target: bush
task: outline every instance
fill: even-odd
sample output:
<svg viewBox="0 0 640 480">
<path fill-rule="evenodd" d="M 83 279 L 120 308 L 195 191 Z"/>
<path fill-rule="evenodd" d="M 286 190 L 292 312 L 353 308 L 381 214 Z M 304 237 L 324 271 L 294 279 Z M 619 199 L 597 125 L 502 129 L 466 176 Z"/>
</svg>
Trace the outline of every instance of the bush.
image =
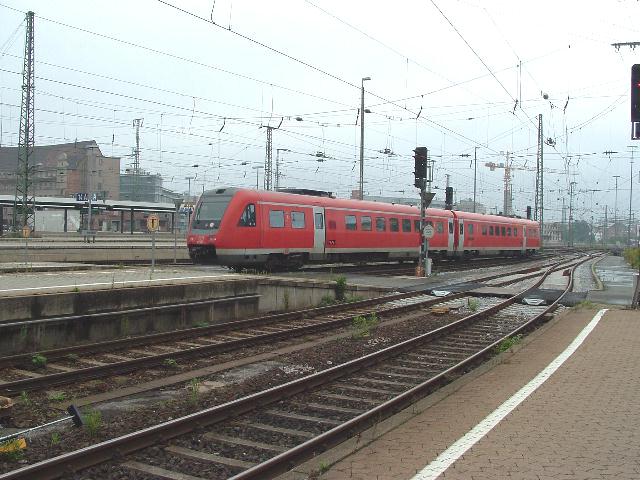
<svg viewBox="0 0 640 480">
<path fill-rule="evenodd" d="M 477 299 L 473 298 L 469 298 L 468 301 L 468 307 L 470 311 L 475 312 L 477 311 L 479 306 L 479 302 Z"/>
<path fill-rule="evenodd" d="M 347 284 L 346 277 L 340 275 L 335 281 L 336 283 L 334 287 L 335 295 L 336 300 L 340 302 L 344 301 Z"/>
<path fill-rule="evenodd" d="M 44 356 L 40 354 L 36 354 L 32 356 L 32 364 L 37 368 L 42 368 L 46 367 L 47 362 L 47 358 Z"/>
<path fill-rule="evenodd" d="M 353 336 L 358 337 L 366 337 L 370 335 L 370 331 L 377 326 L 378 322 L 377 314 L 371 313 L 369 317 L 361 316 L 356 316 L 353 321 L 353 327 L 355 331 Z"/>
<path fill-rule="evenodd" d="M 176 360 L 172 358 L 166 358 L 163 363 L 165 367 L 172 368 L 177 368 L 178 364 Z"/>
<path fill-rule="evenodd" d="M 515 345 L 519 344 L 522 339 L 522 335 L 518 334 L 518 335 L 504 339 L 499 345 L 495 347 L 496 353 L 500 353 L 504 352 L 508 350 Z"/>
<path fill-rule="evenodd" d="M 624 250 L 624 258 L 632 267 L 637 268 L 640 266 L 640 248 L 628 248 Z"/>
<path fill-rule="evenodd" d="M 321 299 L 319 305 L 320 307 L 332 305 L 336 303 L 335 299 L 330 295 L 323 295 Z"/>
<path fill-rule="evenodd" d="M 102 425 L 101 411 L 94 410 L 87 413 L 83 417 L 83 423 L 88 432 L 91 437 L 95 437 L 101 429 Z"/>
</svg>

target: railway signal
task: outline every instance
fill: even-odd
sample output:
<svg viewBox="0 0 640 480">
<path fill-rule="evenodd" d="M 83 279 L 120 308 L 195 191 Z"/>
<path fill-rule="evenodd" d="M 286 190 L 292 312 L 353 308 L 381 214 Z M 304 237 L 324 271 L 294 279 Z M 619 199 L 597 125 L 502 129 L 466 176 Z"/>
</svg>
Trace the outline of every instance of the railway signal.
<svg viewBox="0 0 640 480">
<path fill-rule="evenodd" d="M 453 187 L 448 186 L 445 190 L 445 209 L 450 210 L 452 210 L 453 204 Z"/>
<path fill-rule="evenodd" d="M 152 237 L 152 256 L 151 273 L 153 273 L 155 268 L 155 234 L 159 227 L 159 219 L 158 215 L 153 214 L 148 216 L 147 221 L 147 225 L 148 229 L 151 233 Z"/>
<path fill-rule="evenodd" d="M 428 149 L 425 147 L 417 147 L 414 151 L 414 156 L 415 162 L 414 171 L 415 181 L 414 185 L 418 188 L 423 188 L 425 181 L 427 177 L 427 165 Z"/>
<path fill-rule="evenodd" d="M 630 94 L 631 104 L 631 113 L 632 133 L 631 138 L 634 140 L 640 139 L 640 64 L 633 64 L 631 71 L 631 90 Z"/>
<path fill-rule="evenodd" d="M 429 191 L 432 179 L 431 174 L 431 170 L 428 158 L 428 149 L 425 147 L 415 147 L 414 152 L 415 167 L 414 169 L 415 181 L 414 185 L 420 189 L 421 207 L 420 233 L 421 237 L 420 259 L 416 271 L 416 276 L 431 276 L 431 261 L 428 257 L 429 240 L 433 235 L 427 226 L 426 210 L 430 204 L 435 194 L 426 191 L 429 185 Z"/>
<path fill-rule="evenodd" d="M 631 122 L 640 122 L 640 64 L 633 64 L 631 71 Z"/>
</svg>

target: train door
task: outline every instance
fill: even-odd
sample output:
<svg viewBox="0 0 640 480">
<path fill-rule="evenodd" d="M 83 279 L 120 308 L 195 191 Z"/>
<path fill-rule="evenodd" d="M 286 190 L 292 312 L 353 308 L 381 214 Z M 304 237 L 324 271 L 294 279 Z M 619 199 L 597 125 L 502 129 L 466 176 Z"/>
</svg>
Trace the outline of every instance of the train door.
<svg viewBox="0 0 640 480">
<path fill-rule="evenodd" d="M 458 255 L 463 255 L 464 251 L 464 238 L 465 234 L 464 221 L 463 219 L 458 219 L 458 232 L 459 232 L 457 240 L 458 240 L 456 247 L 456 248 Z"/>
<path fill-rule="evenodd" d="M 313 248 L 311 251 L 311 258 L 316 260 L 323 259 L 325 255 L 325 213 L 324 208 L 313 206 L 314 242 Z"/>
<path fill-rule="evenodd" d="M 447 251 L 449 256 L 454 255 L 455 243 L 456 235 L 454 225 L 454 219 L 449 217 L 448 222 L 448 240 Z"/>
<path fill-rule="evenodd" d="M 522 251 L 526 253 L 527 249 L 527 232 L 528 230 L 526 226 L 524 227 L 523 228 L 523 244 Z"/>
</svg>

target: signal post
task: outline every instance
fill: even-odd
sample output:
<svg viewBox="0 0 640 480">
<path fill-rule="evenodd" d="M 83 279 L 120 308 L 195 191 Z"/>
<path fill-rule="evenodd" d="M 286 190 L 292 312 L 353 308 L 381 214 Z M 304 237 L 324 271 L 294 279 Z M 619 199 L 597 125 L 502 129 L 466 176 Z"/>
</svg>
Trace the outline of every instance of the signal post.
<svg viewBox="0 0 640 480">
<path fill-rule="evenodd" d="M 420 257 L 416 271 L 416 276 L 422 277 L 431 275 L 431 261 L 428 257 L 429 239 L 433 237 L 434 231 L 433 226 L 427 223 L 427 219 L 426 210 L 430 204 L 435 194 L 431 192 L 432 174 L 432 166 L 428 156 L 428 149 L 425 147 L 417 147 L 414 151 L 415 167 L 414 171 L 415 179 L 414 186 L 420 189 L 421 207 L 420 233 L 421 237 L 421 242 Z"/>
<path fill-rule="evenodd" d="M 159 219 L 158 215 L 153 214 L 148 216 L 147 221 L 147 226 L 148 230 L 151 234 L 152 238 L 152 254 L 151 273 L 153 273 L 155 268 L 155 236 L 156 232 L 159 228 Z"/>
</svg>

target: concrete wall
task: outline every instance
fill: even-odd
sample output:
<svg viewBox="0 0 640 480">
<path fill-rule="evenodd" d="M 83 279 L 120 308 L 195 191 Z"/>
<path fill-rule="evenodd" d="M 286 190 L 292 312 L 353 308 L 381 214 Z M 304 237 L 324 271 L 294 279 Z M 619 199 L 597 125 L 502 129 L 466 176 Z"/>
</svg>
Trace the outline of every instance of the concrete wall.
<svg viewBox="0 0 640 480">
<path fill-rule="evenodd" d="M 137 245 L 125 246 L 102 244 L 86 244 L 86 246 L 71 245 L 66 247 L 40 245 L 36 248 L 32 248 L 33 240 L 30 240 L 27 255 L 27 263 L 52 262 L 70 262 L 74 263 L 93 262 L 129 263 L 134 262 L 151 262 L 152 249 L 145 245 Z M 0 263 L 25 262 L 25 255 L 24 240 L 21 245 L 0 245 Z M 173 247 L 163 246 L 156 246 L 155 261 L 173 261 L 174 257 Z M 190 261 L 186 247 L 177 248 L 176 255 L 178 261 Z"/>
<path fill-rule="evenodd" d="M 271 279 L 256 277 L 233 280 L 147 287 L 139 287 L 0 298 L 0 353 L 7 355 L 57 348 L 78 344 L 104 341 L 131 336 L 182 329 L 205 324 L 212 324 L 247 318 L 274 311 L 301 309 L 318 305 L 324 296 L 333 296 L 333 283 L 300 280 Z M 347 293 L 369 298 L 381 295 L 386 289 L 352 287 Z M 160 310 L 144 310 L 149 307 L 210 300 L 217 301 L 187 308 L 167 308 Z"/>
</svg>

